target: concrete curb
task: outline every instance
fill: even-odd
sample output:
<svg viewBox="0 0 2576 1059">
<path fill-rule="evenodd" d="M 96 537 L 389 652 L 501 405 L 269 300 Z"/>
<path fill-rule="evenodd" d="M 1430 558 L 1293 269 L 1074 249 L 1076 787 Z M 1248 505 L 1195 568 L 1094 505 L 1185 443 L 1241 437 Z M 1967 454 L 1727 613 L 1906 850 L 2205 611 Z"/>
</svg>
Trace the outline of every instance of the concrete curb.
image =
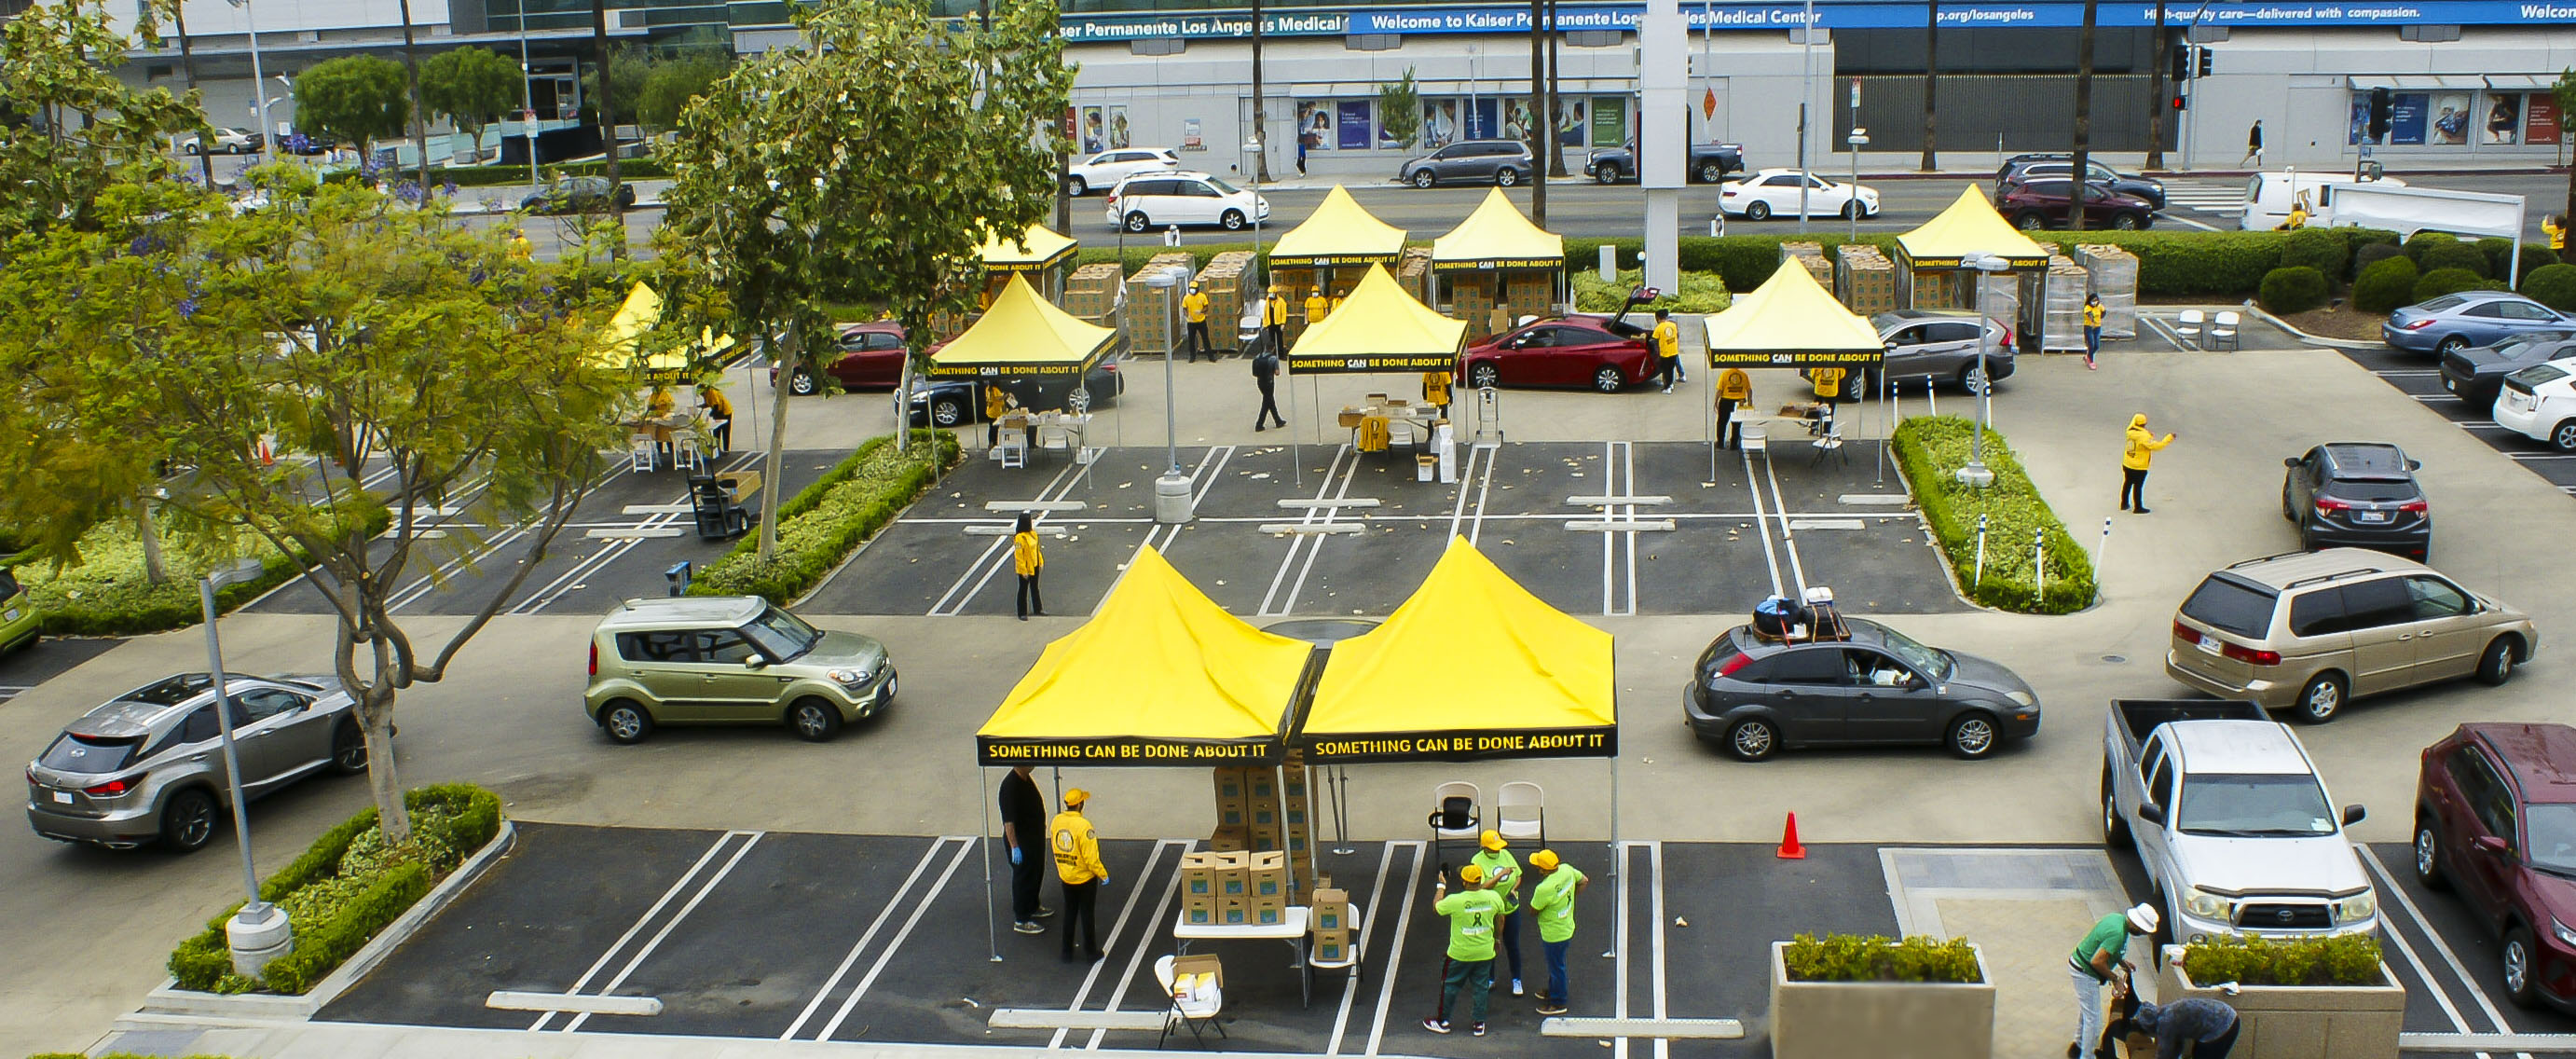
<svg viewBox="0 0 2576 1059">
<path fill-rule="evenodd" d="M 2341 349 L 2362 350 L 2373 350 L 2386 348 L 2385 343 L 2333 338 L 2308 333 L 2271 314 L 2249 301 L 2242 306 L 2248 313 L 2293 335 L 2308 344 Z"/>
<path fill-rule="evenodd" d="M 174 1016 L 298 1023 L 311 1017 L 381 963 L 413 933 L 452 902 L 515 844 L 515 825 L 505 818 L 494 838 L 309 991 L 297 997 L 260 994 L 227 995 L 179 989 L 171 978 L 149 992 L 138 1016 Z"/>
</svg>

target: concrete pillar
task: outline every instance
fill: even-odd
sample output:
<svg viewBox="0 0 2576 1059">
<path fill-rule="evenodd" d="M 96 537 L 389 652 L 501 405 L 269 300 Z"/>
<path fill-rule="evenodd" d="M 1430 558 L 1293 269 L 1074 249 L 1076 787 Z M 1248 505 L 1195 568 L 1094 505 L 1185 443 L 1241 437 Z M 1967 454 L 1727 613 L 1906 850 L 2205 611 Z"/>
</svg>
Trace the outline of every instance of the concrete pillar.
<svg viewBox="0 0 2576 1059">
<path fill-rule="evenodd" d="M 1680 196 L 1683 188 L 1690 140 L 1688 85 L 1688 29 L 1677 0 L 1650 0 L 1639 27 L 1640 67 L 1639 173 L 1646 198 L 1644 271 L 1647 284 L 1677 289 L 1679 283 L 1678 252 Z"/>
</svg>

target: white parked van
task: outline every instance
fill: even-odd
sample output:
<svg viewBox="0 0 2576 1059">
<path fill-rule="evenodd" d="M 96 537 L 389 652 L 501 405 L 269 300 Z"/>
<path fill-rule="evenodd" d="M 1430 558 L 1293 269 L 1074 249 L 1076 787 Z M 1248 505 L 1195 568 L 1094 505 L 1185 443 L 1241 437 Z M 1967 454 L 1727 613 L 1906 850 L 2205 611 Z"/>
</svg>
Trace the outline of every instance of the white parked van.
<svg viewBox="0 0 2576 1059">
<path fill-rule="evenodd" d="M 2249 231 L 2271 230 L 2285 221 L 2293 205 L 2304 196 L 2309 217 L 2307 224 L 2326 227 L 2334 222 L 2325 206 L 2323 188 L 2364 183 L 2398 187 L 2406 186 L 2401 179 L 2385 177 L 2372 181 L 2359 181 L 2349 173 L 2284 171 L 2255 173 L 2248 178 L 2240 228 Z"/>
</svg>

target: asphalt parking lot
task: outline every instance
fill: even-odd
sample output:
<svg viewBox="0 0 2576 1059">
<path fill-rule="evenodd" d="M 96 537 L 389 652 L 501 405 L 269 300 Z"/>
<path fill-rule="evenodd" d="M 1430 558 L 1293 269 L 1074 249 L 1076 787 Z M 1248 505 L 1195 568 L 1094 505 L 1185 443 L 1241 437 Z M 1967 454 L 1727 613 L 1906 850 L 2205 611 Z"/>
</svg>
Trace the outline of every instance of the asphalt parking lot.
<svg viewBox="0 0 2576 1059">
<path fill-rule="evenodd" d="M 42 637 L 30 645 L 0 657 L 0 705 L 113 648 L 120 641 L 110 638 L 76 638 Z"/>
<path fill-rule="evenodd" d="M 1165 469 L 1160 449 L 1111 449 L 1086 469 L 1065 460 L 1008 470 L 971 452 L 967 463 L 800 604 L 815 613 L 942 615 L 1011 613 L 1014 591 L 1006 538 L 996 535 L 1012 514 L 987 510 L 988 501 L 1080 503 L 1081 511 L 1044 511 L 1046 566 L 1041 585 L 1051 614 L 1089 613 L 1140 546 L 1158 548 L 1221 606 L 1244 616 L 1388 614 L 1407 597 L 1453 535 L 1466 537 L 1514 578 L 1554 606 L 1577 615 L 1744 613 L 1768 594 L 1827 584 L 1850 613 L 1933 613 L 1962 609 L 1895 475 L 1877 473 L 1874 442 L 1852 442 L 1846 460 L 1815 461 L 1806 446 L 1783 444 L 1775 459 L 1726 449 L 1714 463 L 1706 444 L 1611 441 L 1515 443 L 1465 452 L 1457 483 L 1420 482 L 1408 452 L 1359 454 L 1345 444 L 1198 446 L 1179 452 L 1197 502 L 1195 522 L 1173 528 L 1152 521 L 1152 480 Z"/>
<path fill-rule="evenodd" d="M 2576 495 L 2576 454 L 2557 452 L 2544 442 L 2524 436 L 2494 423 L 2492 406 L 2476 406 L 2449 393 L 2445 388 L 2436 356 L 2383 347 L 2361 349 L 2338 347 L 2342 354 L 2365 370 L 2459 426 L 2464 431 L 2570 495 Z"/>
</svg>

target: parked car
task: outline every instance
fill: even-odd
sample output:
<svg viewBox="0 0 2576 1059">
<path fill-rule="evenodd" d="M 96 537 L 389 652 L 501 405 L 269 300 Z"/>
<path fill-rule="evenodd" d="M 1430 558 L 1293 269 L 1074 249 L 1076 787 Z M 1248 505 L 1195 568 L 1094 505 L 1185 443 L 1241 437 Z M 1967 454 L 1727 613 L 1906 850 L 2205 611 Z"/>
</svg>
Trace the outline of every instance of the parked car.
<svg viewBox="0 0 2576 1059">
<path fill-rule="evenodd" d="M 181 153 L 192 156 L 204 153 L 241 154 L 253 153 L 261 149 L 263 138 L 256 132 L 242 129 L 217 127 L 213 130 L 210 138 L 203 139 L 196 133 L 184 133 L 174 138 L 173 144 Z"/>
<path fill-rule="evenodd" d="M 2446 391 L 2480 411 L 2492 407 L 2500 393 L 2504 377 L 2529 365 L 2576 358 L 2576 330 L 2546 329 L 2513 334 L 2491 345 L 2454 350 L 2441 355 L 2440 370 Z"/>
<path fill-rule="evenodd" d="M 1135 175 L 1115 185 L 1109 193 L 1105 213 L 1109 223 L 1137 234 L 1168 225 L 1215 225 L 1229 231 L 1241 230 L 1257 219 L 1266 220 L 1269 210 L 1266 200 L 1206 173 L 1178 172 Z"/>
<path fill-rule="evenodd" d="M 844 391 L 863 389 L 892 389 L 900 385 L 906 353 L 906 330 L 896 321 L 872 321 L 845 328 L 838 337 L 838 352 L 822 373 Z M 788 379 L 788 392 L 799 397 L 821 392 L 823 385 L 810 370 L 800 366 Z M 771 385 L 777 385 L 778 367 L 774 365 L 769 369 Z"/>
<path fill-rule="evenodd" d="M 2286 458 L 2282 500 L 2283 516 L 2297 525 L 2302 549 L 2341 546 L 2378 549 L 2419 561 L 2427 561 L 2432 525 L 2428 501 L 2413 472 L 2421 466 L 2395 445 L 2370 442 L 2342 442 L 2316 446 L 2301 456 Z"/>
<path fill-rule="evenodd" d="M 1870 320 L 1888 347 L 1880 372 L 1896 383 L 1953 382 L 1973 393 L 1990 382 L 2009 378 L 2016 368 L 2014 331 L 2001 322 L 1966 311 L 1908 309 L 1874 314 Z M 1846 396 L 1855 400 L 1875 391 L 1875 376 L 1866 369 L 1847 379 Z"/>
<path fill-rule="evenodd" d="M 1625 386 L 1644 382 L 1655 375 L 1661 365 L 1648 337 L 1616 333 L 1604 318 L 1578 317 L 1552 318 L 1529 323 L 1467 349 L 1461 356 L 1459 377 L 1471 388 L 1494 386 L 1589 386 L 1603 393 L 1615 393 Z"/>
<path fill-rule="evenodd" d="M 1737 143 L 1691 144 L 1684 170 L 1686 180 L 1700 183 L 1719 184 L 1728 176 L 1744 171 L 1743 146 Z M 1584 173 L 1602 185 L 1638 180 L 1640 176 L 1639 160 L 1633 142 L 1626 146 L 1593 150 L 1588 155 L 1584 164 Z"/>
<path fill-rule="evenodd" d="M 1765 169 L 1743 179 L 1725 183 L 1720 189 L 1720 210 L 1728 216 L 1740 216 L 1749 221 L 1761 221 L 1775 215 L 1800 216 L 1801 176 L 1795 169 Z M 1839 183 L 1810 174 L 1806 176 L 1806 216 L 1875 217 L 1879 208 L 1878 192 L 1865 186 Z"/>
<path fill-rule="evenodd" d="M 2040 726 L 2040 704 L 2029 685 L 1999 663 L 1924 645 L 1876 621 L 1845 617 L 1848 638 L 1788 641 L 1759 634 L 1752 625 L 1739 626 L 1717 637 L 1697 659 L 1683 697 L 1684 720 L 1701 740 L 1718 743 L 1739 760 L 1759 762 L 1783 749 L 1835 745 L 1938 744 L 1964 760 L 1988 757 L 2005 741 L 2031 738 Z"/>
<path fill-rule="evenodd" d="M 2044 178 L 2067 179 L 2072 170 L 2072 154 L 2064 152 L 2026 153 L 2007 158 L 1997 170 L 1995 185 L 1998 194 L 2014 183 Z M 2142 176 L 2123 174 L 2105 165 L 2096 158 L 2087 158 L 2087 183 L 2107 185 L 2115 192 L 2145 200 L 2157 211 L 2166 206 L 2166 191 L 2160 181 Z"/>
<path fill-rule="evenodd" d="M 1441 184 L 1490 182 L 1506 188 L 1528 181 L 1536 170 L 1536 162 L 1527 145 L 1515 140 L 1463 140 L 1448 144 L 1427 155 L 1410 159 L 1401 164 L 1394 180 L 1420 188 L 1431 188 Z"/>
<path fill-rule="evenodd" d="M 2446 354 L 2473 346 L 2492 345 L 2518 333 L 2576 329 L 2576 317 L 2563 314 L 2529 298 L 2505 291 L 2461 291 L 2395 310 L 2381 328 L 2383 340 L 2392 347 L 2406 351 Z"/>
<path fill-rule="evenodd" d="M 2563 452 L 2576 452 L 2576 365 L 2545 363 L 2518 370 L 2505 378 L 2491 412 L 2495 424 L 2548 444 Z"/>
<path fill-rule="evenodd" d="M 802 739 L 826 742 L 844 726 L 888 708 L 896 698 L 897 670 L 880 641 L 856 633 L 820 630 L 758 596 L 632 599 L 602 619 L 591 643 L 585 710 L 614 743 L 633 744 L 646 739 L 662 724 L 784 724 Z"/>
<path fill-rule="evenodd" d="M 908 421 L 914 427 L 933 426 L 947 428 L 985 421 L 985 404 L 978 379 L 916 377 L 907 399 Z M 1024 409 L 1054 409 L 1066 407 L 1072 386 L 1053 377 L 1045 381 L 1013 380 L 1002 383 Z M 1115 402 L 1124 389 L 1119 356 L 1112 354 L 1093 367 L 1083 379 L 1093 409 Z"/>
<path fill-rule="evenodd" d="M 540 215 L 580 213 L 603 209 L 611 199 L 611 183 L 607 178 L 596 176 L 561 177 L 542 191 L 526 196 L 522 201 L 521 210 Z M 620 182 L 615 186 L 614 203 L 618 210 L 632 209 L 637 199 L 633 183 Z"/>
<path fill-rule="evenodd" d="M 227 776 L 212 678 L 203 673 L 185 673 L 136 688 L 72 721 L 27 768 L 29 821 L 37 834 L 46 838 L 118 848 L 154 843 L 176 852 L 194 851 L 210 840 L 228 803 Z M 240 763 L 243 796 L 254 800 L 321 771 L 352 775 L 367 769 L 367 750 L 349 698 L 330 678 L 227 676 L 225 690 Z"/>
<path fill-rule="evenodd" d="M 2501 937 L 2497 961 L 2508 999 L 2518 1007 L 2548 1006 L 2576 1012 L 2576 901 L 2576 729 L 2560 723 L 2467 723 L 2421 752 L 2413 838 L 2414 873 L 2425 889 L 2453 891 L 2484 929 Z"/>
<path fill-rule="evenodd" d="M 2027 180 L 2000 188 L 1995 197 L 1995 209 L 2022 230 L 2068 228 L 2072 215 L 2072 180 L 2059 178 Z M 2086 184 L 2084 192 L 2086 229 L 2142 230 L 2151 226 L 2155 207 L 2146 200 L 2117 192 L 2103 184 Z"/>
<path fill-rule="evenodd" d="M 14 575 L 14 571 L 0 566 L 0 653 L 33 644 L 40 637 L 45 615 L 36 605 L 32 596 Z"/>
<path fill-rule="evenodd" d="M 2345 828 L 2366 818 L 2362 805 L 2348 805 L 2337 811 L 2310 757 L 2287 726 L 2268 721 L 2259 707 L 2244 702 L 2115 700 L 2106 716 L 2101 796 L 2105 843 L 2113 849 L 2134 845 L 2162 915 L 2157 941 L 2194 942 L 2217 936 L 2306 937 L 2374 933 L 2380 927 L 2375 893 Z"/>
<path fill-rule="evenodd" d="M 1079 198 L 1094 189 L 1111 189 L 1127 178 L 1142 173 L 1177 172 L 1182 164 L 1172 149 L 1123 148 L 1098 153 L 1068 165 L 1065 181 L 1066 195 Z"/>
<path fill-rule="evenodd" d="M 2179 608 L 2165 667 L 2173 679 L 2209 694 L 2250 701 L 2310 723 L 2331 721 L 2348 700 L 2473 675 L 2483 684 L 2501 685 L 2538 650 L 2537 631 L 2527 616 L 2416 562 L 2377 552 L 2345 547 L 2243 561 L 2208 575 Z"/>
</svg>

